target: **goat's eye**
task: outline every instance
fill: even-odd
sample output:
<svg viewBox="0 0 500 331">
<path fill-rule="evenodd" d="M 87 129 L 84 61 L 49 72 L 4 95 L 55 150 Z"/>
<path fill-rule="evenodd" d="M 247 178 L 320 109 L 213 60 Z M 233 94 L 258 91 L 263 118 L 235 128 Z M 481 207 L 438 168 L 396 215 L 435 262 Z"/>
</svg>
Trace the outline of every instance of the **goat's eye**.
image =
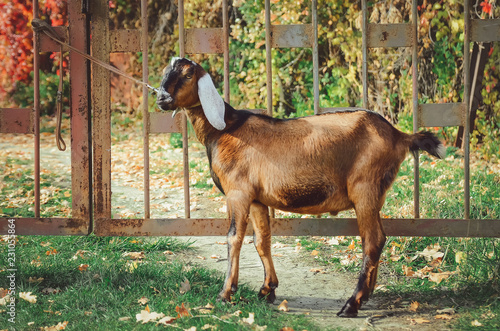
<svg viewBox="0 0 500 331">
<path fill-rule="evenodd" d="M 188 79 L 192 79 L 192 75 L 186 75 L 185 77 Z"/>
</svg>

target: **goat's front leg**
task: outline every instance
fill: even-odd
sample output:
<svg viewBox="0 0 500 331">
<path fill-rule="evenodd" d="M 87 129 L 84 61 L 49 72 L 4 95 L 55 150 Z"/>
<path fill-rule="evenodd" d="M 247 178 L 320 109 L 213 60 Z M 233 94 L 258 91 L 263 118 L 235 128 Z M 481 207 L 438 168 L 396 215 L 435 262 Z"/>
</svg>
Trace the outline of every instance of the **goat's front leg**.
<svg viewBox="0 0 500 331">
<path fill-rule="evenodd" d="M 241 249 L 247 226 L 249 209 L 250 203 L 243 193 L 233 193 L 228 195 L 227 204 L 231 221 L 230 228 L 227 235 L 228 251 L 228 267 L 226 277 L 222 291 L 219 294 L 219 300 L 230 302 L 231 296 L 237 289 L 239 272 L 239 258 Z"/>
<path fill-rule="evenodd" d="M 341 317 L 356 317 L 363 301 L 367 301 L 370 295 L 373 291 L 375 287 L 378 270 L 379 259 L 385 243 L 386 237 L 383 231 L 378 210 L 368 211 L 356 210 L 358 221 L 358 225 L 363 247 L 363 263 L 357 285 L 352 296 L 348 300 L 344 306 L 337 315 Z"/>
<path fill-rule="evenodd" d="M 265 276 L 264 283 L 259 292 L 259 297 L 265 297 L 268 302 L 271 303 L 276 299 L 275 290 L 278 286 L 278 279 L 276 275 L 271 254 L 271 235 L 269 215 L 268 207 L 259 203 L 253 203 L 250 208 L 250 218 L 252 222 L 254 231 L 254 242 L 257 252 L 258 252 L 263 264 Z"/>
</svg>

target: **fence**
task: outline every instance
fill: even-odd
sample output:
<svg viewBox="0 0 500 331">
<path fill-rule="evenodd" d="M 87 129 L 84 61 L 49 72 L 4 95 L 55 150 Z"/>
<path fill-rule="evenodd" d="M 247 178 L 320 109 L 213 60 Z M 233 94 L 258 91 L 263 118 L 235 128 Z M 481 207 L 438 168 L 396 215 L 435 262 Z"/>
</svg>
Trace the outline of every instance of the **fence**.
<svg viewBox="0 0 500 331">
<path fill-rule="evenodd" d="M 72 149 L 72 172 L 73 216 L 69 219 L 54 219 L 40 218 L 39 179 L 39 120 L 37 64 L 35 60 L 35 109 L 13 110 L 2 109 L 0 132 L 30 133 L 34 135 L 36 217 L 17 219 L 17 234 L 86 234 L 93 230 L 99 235 L 225 235 L 229 226 L 227 219 L 194 219 L 190 217 L 189 162 L 186 119 L 183 114 L 180 122 L 173 120 L 170 113 L 150 113 L 147 104 L 148 89 L 143 86 L 144 192 L 144 219 L 113 219 L 111 211 L 111 135 L 110 72 L 94 64 L 90 65 L 78 55 L 70 53 Z M 464 95 L 462 103 L 437 104 L 419 104 L 417 77 L 418 39 L 417 0 L 412 3 L 412 22 L 400 24 L 368 24 L 367 2 L 362 0 L 363 106 L 367 106 L 367 58 L 370 49 L 380 47 L 412 47 L 413 107 L 413 131 L 430 126 L 464 126 L 464 219 L 420 219 L 419 163 L 418 156 L 414 162 L 414 219 L 382 219 L 386 235 L 409 236 L 443 236 L 500 237 L 500 220 L 470 219 L 469 110 L 471 76 L 469 72 L 470 54 L 470 42 L 500 41 L 500 20 L 482 20 L 470 19 L 470 3 L 465 0 Z M 60 36 L 68 36 L 71 45 L 85 51 L 92 47 L 94 57 L 108 63 L 111 52 L 143 52 L 143 81 L 148 80 L 148 35 L 147 0 L 141 0 L 141 30 L 111 30 L 109 24 L 108 2 L 104 0 L 93 0 L 89 2 L 92 13 L 91 26 L 86 15 L 86 2 L 68 1 L 69 27 L 58 27 Z M 150 194 L 149 138 L 151 134 L 159 134 L 181 132 L 183 136 L 185 218 L 161 219 L 151 217 Z M 265 32 L 267 83 L 267 109 L 258 111 L 272 115 L 272 79 L 271 52 L 272 48 L 312 47 L 314 111 L 317 114 L 335 109 L 321 107 L 319 97 L 317 0 L 311 0 L 311 24 L 272 25 L 270 0 L 265 0 Z M 186 28 L 184 22 L 184 2 L 179 0 L 179 42 L 180 56 L 193 53 L 224 54 L 224 99 L 229 102 L 229 29 L 227 0 L 222 1 L 223 26 L 219 28 Z M 271 224 L 273 235 L 358 235 L 356 219 L 340 218 L 330 219 L 272 218 Z M 35 41 L 35 54 L 41 51 L 58 51 L 55 45 L 40 35 Z M 7 233 L 7 218 L 0 220 L 0 232 Z M 91 136 L 89 132 L 90 126 L 89 101 L 93 110 Z M 87 37 L 92 29 L 92 41 Z M 93 199 L 93 214 L 90 206 Z"/>
</svg>

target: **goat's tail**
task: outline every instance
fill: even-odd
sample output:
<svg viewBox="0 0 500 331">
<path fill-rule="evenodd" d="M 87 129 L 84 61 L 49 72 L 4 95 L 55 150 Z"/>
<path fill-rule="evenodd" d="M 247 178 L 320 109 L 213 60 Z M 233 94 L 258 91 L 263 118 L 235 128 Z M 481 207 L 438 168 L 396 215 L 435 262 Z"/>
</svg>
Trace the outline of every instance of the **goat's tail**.
<svg viewBox="0 0 500 331">
<path fill-rule="evenodd" d="M 445 157 L 446 153 L 446 149 L 444 145 L 439 141 L 435 135 L 430 132 L 424 131 L 409 135 L 410 139 L 410 144 L 409 148 L 411 152 L 416 153 L 419 149 L 423 150 L 436 157 L 441 159 Z"/>
</svg>

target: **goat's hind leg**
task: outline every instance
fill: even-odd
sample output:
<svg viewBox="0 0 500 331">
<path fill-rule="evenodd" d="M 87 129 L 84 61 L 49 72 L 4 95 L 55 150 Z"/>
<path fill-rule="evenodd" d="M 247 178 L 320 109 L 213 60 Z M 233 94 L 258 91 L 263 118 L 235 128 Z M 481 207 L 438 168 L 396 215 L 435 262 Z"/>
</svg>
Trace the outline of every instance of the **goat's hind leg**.
<svg viewBox="0 0 500 331">
<path fill-rule="evenodd" d="M 259 292 L 259 297 L 265 297 L 268 302 L 271 303 L 276 299 L 275 290 L 278 286 L 278 279 L 276 275 L 271 254 L 271 235 L 269 215 L 268 207 L 259 203 L 253 203 L 250 208 L 250 218 L 252 222 L 254 231 L 254 244 L 263 264 L 265 277 L 264 282 Z"/>
<path fill-rule="evenodd" d="M 356 210 L 358 221 L 358 226 L 363 246 L 363 263 L 357 285 L 352 296 L 348 300 L 344 306 L 337 315 L 341 317 L 356 317 L 363 301 L 367 301 L 375 286 L 378 270 L 379 259 L 385 243 L 386 237 L 383 231 L 378 210 L 370 211 L 366 212 L 361 210 Z"/>
</svg>

